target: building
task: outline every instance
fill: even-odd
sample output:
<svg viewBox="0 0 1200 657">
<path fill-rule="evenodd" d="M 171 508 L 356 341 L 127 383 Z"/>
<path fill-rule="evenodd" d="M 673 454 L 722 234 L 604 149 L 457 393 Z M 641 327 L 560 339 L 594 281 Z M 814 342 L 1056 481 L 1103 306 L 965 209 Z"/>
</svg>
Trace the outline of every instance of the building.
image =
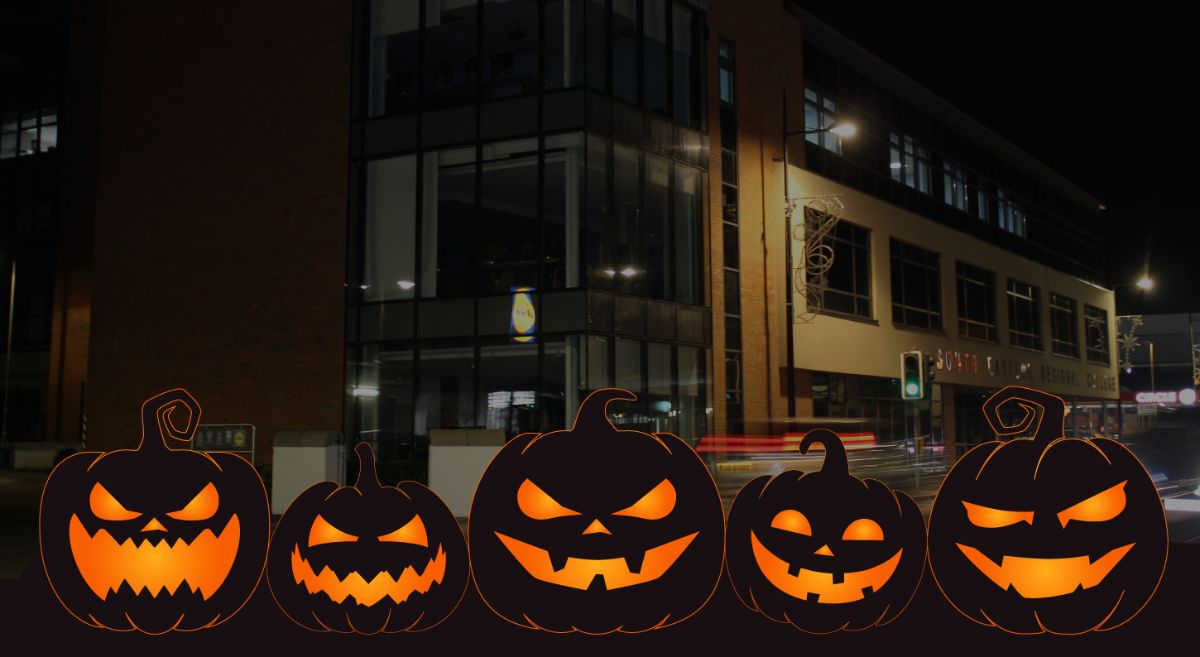
<svg viewBox="0 0 1200 657">
<path fill-rule="evenodd" d="M 377 0 L 287 7 L 255 3 L 169 4 L 136 13 L 111 2 L 103 21 L 102 85 L 86 359 L 88 443 L 111 448 L 137 440 L 137 403 L 163 388 L 186 384 L 205 406 L 205 422 L 252 422 L 259 432 L 259 463 L 268 463 L 272 436 L 286 429 L 333 429 L 376 441 L 383 460 L 418 470 L 433 429 L 486 427 L 514 434 L 563 427 L 586 392 L 606 385 L 630 388 L 640 399 L 615 413 L 618 424 L 689 436 L 782 432 L 792 417 L 859 417 L 879 441 L 900 440 L 899 353 L 915 348 L 934 355 L 938 376 L 923 416 L 936 441 L 951 445 L 980 439 L 973 413 L 982 395 L 1007 383 L 1027 383 L 1080 401 L 1117 398 L 1112 296 L 1100 244 L 1096 200 L 786 1 L 744 3 L 698 0 Z M 787 122 L 817 130 L 849 117 L 860 126 L 855 142 L 826 131 L 785 138 Z M 788 207 L 796 219 L 841 219 L 820 241 L 786 228 Z M 821 242 L 835 255 L 826 272 L 812 257 Z"/>
</svg>

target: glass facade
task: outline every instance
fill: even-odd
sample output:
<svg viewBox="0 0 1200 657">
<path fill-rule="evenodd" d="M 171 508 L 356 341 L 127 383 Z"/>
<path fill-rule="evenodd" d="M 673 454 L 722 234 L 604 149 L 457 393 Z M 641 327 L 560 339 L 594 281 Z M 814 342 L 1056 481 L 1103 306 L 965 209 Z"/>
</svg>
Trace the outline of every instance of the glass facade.
<svg viewBox="0 0 1200 657">
<path fill-rule="evenodd" d="M 431 433 L 441 429 L 501 430 L 506 437 L 568 427 L 584 395 L 599 388 L 618 385 L 638 393 L 639 401 L 614 408 L 613 422 L 632 428 L 673 432 L 694 441 L 709 431 L 711 354 L 705 278 L 707 178 L 702 105 L 703 17 L 689 4 L 664 0 L 373 0 L 362 3 L 360 103 L 354 130 L 353 202 L 347 292 L 346 434 L 375 442 L 382 459 L 421 479 Z M 571 121 L 560 111 L 538 111 L 540 102 L 579 112 Z M 518 328 L 518 316 L 534 318 Z"/>
<path fill-rule="evenodd" d="M 1040 315 L 1039 288 L 1010 278 L 1007 287 L 1010 345 L 1040 351 L 1042 346 Z"/>
<path fill-rule="evenodd" d="M 892 299 L 893 323 L 898 326 L 935 330 L 942 330 L 939 254 L 892 238 L 890 242 L 891 257 Z"/>
<path fill-rule="evenodd" d="M 956 265 L 956 274 L 958 325 L 959 336 L 989 341 L 997 341 L 997 324 L 995 294 L 995 276 L 993 272 L 958 261 Z"/>
</svg>

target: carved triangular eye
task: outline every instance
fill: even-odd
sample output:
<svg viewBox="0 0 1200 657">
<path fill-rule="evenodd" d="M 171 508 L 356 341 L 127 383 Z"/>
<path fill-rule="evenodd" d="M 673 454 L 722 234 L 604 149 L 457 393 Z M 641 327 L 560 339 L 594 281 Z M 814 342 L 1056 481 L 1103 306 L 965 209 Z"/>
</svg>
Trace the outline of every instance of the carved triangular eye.
<svg viewBox="0 0 1200 657">
<path fill-rule="evenodd" d="M 219 505 L 219 495 L 215 486 L 210 482 L 186 505 L 179 510 L 167 513 L 171 518 L 182 521 L 200 521 L 210 519 L 216 512 Z"/>
<path fill-rule="evenodd" d="M 379 536 L 378 540 L 382 542 L 396 542 L 407 543 L 421 546 L 428 547 L 427 533 L 424 524 L 419 515 L 418 515 L 403 526 L 387 534 Z"/>
<path fill-rule="evenodd" d="M 358 537 L 343 531 L 335 527 L 329 523 L 321 516 L 317 515 L 312 524 L 309 535 L 308 542 L 309 547 L 323 544 L 339 542 L 354 542 L 358 540 Z"/>
<path fill-rule="evenodd" d="M 97 518 L 108 521 L 126 521 L 140 517 L 141 513 L 128 510 L 98 482 L 93 488 L 89 497 L 89 505 L 92 512 Z"/>
<path fill-rule="evenodd" d="M 1119 484 L 1094 495 L 1058 513 L 1057 517 L 1064 528 L 1070 521 L 1097 522 L 1102 522 L 1110 520 L 1120 514 L 1126 506 L 1126 496 L 1124 491 L 1127 481 L 1123 481 Z"/>
<path fill-rule="evenodd" d="M 613 513 L 613 515 L 639 518 L 650 520 L 658 520 L 669 514 L 674 508 L 676 501 L 676 492 L 669 480 L 664 480 L 652 489 L 631 506 Z"/>
<path fill-rule="evenodd" d="M 543 520 L 569 516 L 581 515 L 577 511 L 567 508 L 558 502 L 530 480 L 526 479 L 520 486 L 517 493 L 517 500 L 520 510 L 527 516 L 536 520 Z"/>
</svg>

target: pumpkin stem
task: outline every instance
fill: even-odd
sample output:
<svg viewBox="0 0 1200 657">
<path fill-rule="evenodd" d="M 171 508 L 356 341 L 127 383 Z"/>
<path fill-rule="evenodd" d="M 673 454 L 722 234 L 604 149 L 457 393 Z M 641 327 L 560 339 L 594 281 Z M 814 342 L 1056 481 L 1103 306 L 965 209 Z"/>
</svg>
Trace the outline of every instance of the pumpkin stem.
<svg viewBox="0 0 1200 657">
<path fill-rule="evenodd" d="M 192 395 L 184 388 L 175 388 L 161 393 L 143 402 L 141 409 L 141 424 L 142 434 L 137 451 L 150 451 L 159 449 L 170 450 L 167 438 L 187 442 L 191 441 L 199 424 L 201 413 L 201 407 Z M 183 428 L 178 428 L 172 418 L 172 413 L 182 406 L 188 413 L 186 423 Z M 175 420 L 181 417 L 176 413 Z"/>
<path fill-rule="evenodd" d="M 825 457 L 822 465 L 821 472 L 827 472 L 849 475 L 847 454 L 840 438 L 836 433 L 827 429 L 819 428 L 807 432 L 799 448 L 801 454 L 806 454 L 813 443 L 819 443 L 825 448 Z"/>
<path fill-rule="evenodd" d="M 359 443 L 354 450 L 359 462 L 359 470 L 357 479 L 354 487 L 362 493 L 381 488 L 376 469 L 375 456 L 371 445 L 365 441 Z"/>
<path fill-rule="evenodd" d="M 603 388 L 590 393 L 581 404 L 571 430 L 588 432 L 599 431 L 615 431 L 616 429 L 609 419 L 607 413 L 607 407 L 610 402 L 615 400 L 634 401 L 638 398 L 634 393 L 627 390 L 616 388 Z"/>
<path fill-rule="evenodd" d="M 1033 429 L 1035 433 L 1033 437 L 1034 441 L 1047 443 L 1065 435 L 1065 401 L 1059 397 L 1042 391 L 1020 386 L 1007 386 L 990 397 L 983 405 L 984 416 L 994 432 L 1000 436 L 1011 436 L 1024 434 Z M 1008 423 L 1000 416 L 999 409 L 1011 402 L 1016 404 L 1026 413 L 1014 423 Z"/>
</svg>

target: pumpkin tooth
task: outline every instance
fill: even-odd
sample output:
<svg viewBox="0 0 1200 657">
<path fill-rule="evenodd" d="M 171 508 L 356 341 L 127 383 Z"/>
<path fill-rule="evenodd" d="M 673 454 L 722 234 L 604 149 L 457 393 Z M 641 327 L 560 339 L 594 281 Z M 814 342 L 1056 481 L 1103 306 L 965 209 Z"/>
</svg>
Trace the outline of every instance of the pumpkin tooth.
<svg viewBox="0 0 1200 657">
<path fill-rule="evenodd" d="M 626 566 L 631 574 L 636 574 L 640 573 L 645 557 L 645 552 L 641 551 L 625 556 Z"/>
<path fill-rule="evenodd" d="M 790 563 L 787 571 L 789 575 L 794 577 L 798 577 L 802 567 L 799 562 L 793 562 L 795 563 Z"/>
<path fill-rule="evenodd" d="M 844 571 L 835 571 L 831 573 L 832 579 L 833 584 L 840 584 L 844 583 L 845 579 L 845 575 Z"/>
<path fill-rule="evenodd" d="M 561 571 L 565 567 L 569 557 L 566 553 L 560 550 L 554 550 L 549 553 L 550 562 L 552 567 L 555 572 Z"/>
</svg>

